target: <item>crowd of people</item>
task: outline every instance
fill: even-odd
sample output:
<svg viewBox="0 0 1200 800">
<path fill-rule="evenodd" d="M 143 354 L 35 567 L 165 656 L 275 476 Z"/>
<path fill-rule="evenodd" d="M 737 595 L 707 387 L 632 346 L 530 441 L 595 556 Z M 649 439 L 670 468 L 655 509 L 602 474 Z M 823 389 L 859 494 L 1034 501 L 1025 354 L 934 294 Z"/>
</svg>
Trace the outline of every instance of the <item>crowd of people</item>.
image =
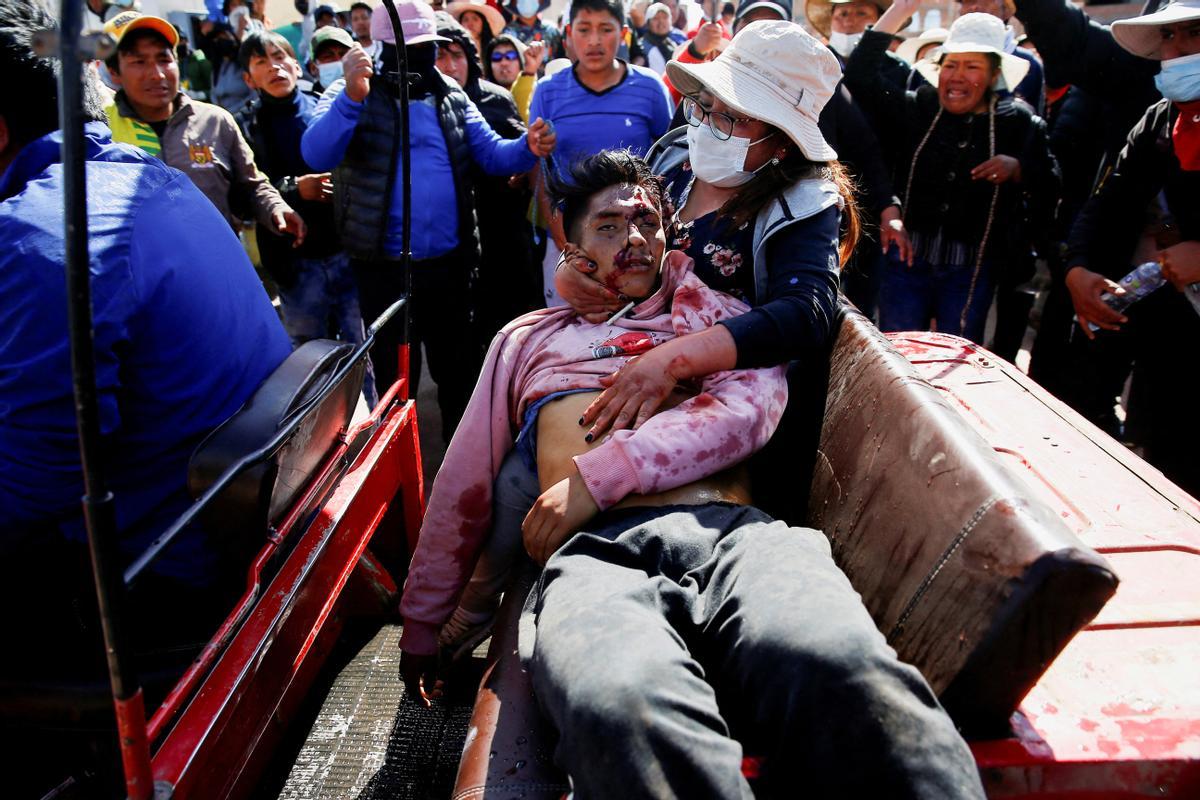
<svg viewBox="0 0 1200 800">
<path fill-rule="evenodd" d="M 843 78 L 820 117 L 821 131 L 852 187 L 861 235 L 838 277 L 842 293 L 885 331 L 936 329 L 987 345 L 1008 361 L 1030 350 L 1029 374 L 1111 434 L 1136 447 L 1184 488 L 1200 490 L 1195 468 L 1186 466 L 1193 442 L 1177 435 L 1173 417 L 1152 410 L 1179 401 L 1178 371 L 1158 355 L 1171 349 L 1150 345 L 1166 334 L 1151 326 L 1193 324 L 1181 298 L 1164 291 L 1124 312 L 1112 311 L 1115 282 L 1139 263 L 1161 259 L 1176 287 L 1190 284 L 1187 217 L 1163 192 L 1166 175 L 1134 191 L 1136 199 L 1112 199 L 1114 170 L 1129 133 L 1151 104 L 1165 100 L 1158 132 L 1189 154 L 1195 124 L 1184 109 L 1195 67 L 1180 61 L 1172 97 L 1154 85 L 1159 63 L 1193 55 L 1187 13 L 1163 52 L 1122 46 L 1122 29 L 1154 27 L 1155 0 L 1143 15 L 1108 28 L 1055 0 L 965 0 L 951 28 L 908 29 L 922 5 L 915 0 L 810 0 L 797 12 L 791 0 L 742 0 L 740 4 L 572 2 L 558 19 L 547 18 L 547 2 L 459 0 L 431 5 L 436 71 L 458 86 L 489 128 L 505 141 L 520 138 L 532 121 L 545 120 L 557 141 L 529 170 L 489 163 L 479 143 L 462 140 L 466 119 L 441 118 L 443 140 L 431 143 L 452 182 L 422 170 L 415 182 L 419 262 L 445 257 L 455 265 L 418 267 L 419 292 L 463 298 L 432 327 L 417 320 L 451 434 L 490 338 L 509 318 L 542 305 L 604 303 L 602 286 L 564 283 L 556 276 L 567 239 L 548 202 L 547 182 L 582 157 L 618 147 L 642 154 L 679 145 L 696 98 L 680 91 L 668 65 L 702 64 L 717 58 L 745 25 L 761 20 L 792 20 L 800 15 L 837 58 Z M 212 199 L 238 224 L 257 219 L 257 247 L 295 343 L 318 335 L 361 336 L 357 319 L 375 314 L 398 287 L 360 262 L 396 257 L 397 181 L 378 186 L 392 224 L 361 220 L 352 181 L 343 196 L 332 173 L 346 167 L 343 150 L 306 162 L 298 143 L 308 125 L 322 116 L 347 68 L 370 69 L 377 80 L 394 60 L 389 23 L 377 7 L 295 4 L 302 20 L 271 31 L 260 4 L 214 7 L 190 49 L 178 32 L 159 41 L 175 48 L 183 108 L 187 98 L 210 99 L 233 114 L 261 169 L 282 192 L 283 204 L 258 186 L 233 180 L 247 152 L 230 141 L 228 176 L 219 173 Z M 696 260 L 713 259 L 727 290 L 750 264 L 731 230 Z M 125 137 L 137 126 L 118 60 L 105 71 L 119 92 L 110 115 Z M 296 220 L 287 210 L 316 227 L 292 253 Z M 689 182 L 675 179 L 671 201 L 688 206 Z M 712 146 L 736 161 L 743 136 Z M 678 243 L 693 224 L 686 210 L 673 221 Z M 1098 223 L 1097 209 L 1121 208 L 1120 221 Z M 395 373 L 381 364 L 368 396 Z M 427 69 L 428 52 L 416 47 L 412 69 Z M 335 221 L 333 210 L 356 205 L 351 221 Z M 1157 304 L 1178 308 L 1179 318 L 1152 313 Z M 280 99 L 297 107 L 282 126 Z M 380 248 L 378 237 L 386 229 L 392 248 Z"/>
<path fill-rule="evenodd" d="M 88 181 L 111 188 L 113 205 L 92 224 L 97 342 L 105 432 L 152 457 L 125 464 L 129 484 L 118 513 L 126 552 L 135 553 L 180 506 L 187 451 L 295 347 L 316 337 L 362 342 L 366 325 L 404 293 L 403 242 L 411 255 L 411 390 L 425 361 L 437 388 L 449 467 L 435 488 L 405 594 L 404 676 L 417 696 L 437 654 L 470 646 L 487 628 L 521 549 L 543 562 L 596 518 L 610 525 L 564 556 L 538 598 L 547 629 L 577 614 L 589 588 L 625 580 L 594 565 L 626 563 L 630 554 L 594 548 L 596 538 L 657 537 L 655 517 L 603 516 L 616 505 L 749 503 L 739 478 L 722 471 L 746 459 L 756 505 L 794 527 L 804 519 L 806 473 L 821 422 L 813 387 L 822 387 L 843 296 L 886 331 L 937 330 L 985 344 L 1010 361 L 1031 341 L 1030 376 L 1103 428 L 1132 444 L 1185 490 L 1200 493 L 1195 427 L 1184 424 L 1188 358 L 1200 336 L 1200 1 L 1150 2 L 1143 14 L 1105 27 L 1065 0 L 965 0 L 950 27 L 908 31 L 921 0 L 808 0 L 799 16 L 791 1 L 573 0 L 557 21 L 540 0 L 396 0 L 401 32 L 383 5 L 295 5 L 301 21 L 274 27 L 262 2 L 215 4 L 193 30 L 98 0 L 88 3 L 116 46 L 88 83 Z M 0 30 L 6 74 L 23 74 L 0 93 L 0 271 L 5 336 L 0 345 L 0 503 L 5 552 L 40 552 L 28 531 L 51 529 L 79 541 L 77 462 L 65 345 L 46 344 L 45 315 L 63 298 L 27 254 L 52 264 L 63 242 L 37 239 L 60 176 L 56 110 L 35 96 L 53 77 L 29 51 L 32 32 L 48 23 L 34 0 L 10 0 Z M 901 780 L 918 796 L 976 796 L 968 755 L 919 677 L 892 660 L 824 553 L 780 542 L 777 560 L 828 584 L 830 614 L 864 622 L 853 653 L 825 638 L 785 664 L 815 659 L 864 673 L 895 715 L 932 733 L 920 748 L 879 756 L 863 787 Z M 567 697 L 561 684 L 579 658 L 562 633 L 532 655 L 551 716 L 563 731 L 617 725 L 602 697 Z M 725 532 L 671 569 L 740 562 L 743 529 L 771 521 L 716 511 L 710 528 Z M 397 379 L 400 326 L 380 331 L 363 392 L 371 403 Z M 717 753 L 725 723 L 702 688 L 691 686 L 680 723 Z M 582 740 L 564 743 L 560 758 L 597 787 L 649 779 L 591 765 Z M 162 566 L 164 581 L 208 585 L 201 539 Z M 713 766 L 672 778 L 697 793 L 736 796 L 739 783 Z M 665 674 L 662 641 L 646 638 L 627 680 L 655 685 Z M 1126 307 L 1121 277 L 1143 263 L 1165 286 Z M 167 359 L 222 364 L 185 389 L 167 373 Z M 820 619 L 800 633 L 773 619 L 762 646 L 812 635 Z M 131 387 L 166 404 L 162 413 L 120 400 Z M 637 620 L 667 595 L 623 598 Z M 763 705 L 742 723 L 786 726 Z M 610 644 L 627 657 L 639 634 L 628 628 Z M 405 187 L 400 141 L 408 140 L 413 180 Z M 497 428 L 496 403 L 513 411 L 516 426 Z M 201 414 L 191 405 L 202 391 L 221 396 Z M 400 61 L 408 70 L 408 110 L 401 109 Z M 755 605 L 731 587 L 716 603 Z M 219 305 L 221 316 L 196 321 L 203 301 Z M 253 278 L 245 251 L 255 254 L 267 292 Z M 863 707 L 844 735 L 873 716 Z M 879 727 L 878 743 L 904 735 Z M 647 623 L 669 640 L 672 624 Z M 760 663 L 750 648 L 735 665 Z"/>
</svg>

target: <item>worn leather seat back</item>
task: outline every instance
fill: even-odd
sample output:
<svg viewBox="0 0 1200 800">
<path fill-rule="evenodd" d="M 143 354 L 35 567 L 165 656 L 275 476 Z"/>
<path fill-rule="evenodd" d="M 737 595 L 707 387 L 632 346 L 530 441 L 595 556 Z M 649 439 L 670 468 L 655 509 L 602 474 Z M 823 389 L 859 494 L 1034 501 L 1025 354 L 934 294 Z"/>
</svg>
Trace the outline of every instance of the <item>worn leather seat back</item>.
<svg viewBox="0 0 1200 800">
<path fill-rule="evenodd" d="M 1118 580 L 1105 561 L 1072 533 L 1057 515 L 1022 482 L 955 408 L 859 313 L 850 313 L 845 320 L 833 356 L 827 407 L 810 502 L 810 524 L 828 534 L 838 563 L 861 595 L 875 622 L 902 659 L 918 667 L 959 724 L 976 731 L 1003 726 L 1019 702 L 1074 634 L 1095 616 L 1115 590 Z M 1011 425 L 1021 425 L 1021 407 L 1013 407 Z"/>
<path fill-rule="evenodd" d="M 230 465 L 265 445 L 285 423 L 300 414 L 305 418 L 293 436 L 275 455 L 243 472 L 207 508 L 202 516 L 208 533 L 225 541 L 258 543 L 269 525 L 290 505 L 348 426 L 362 387 L 365 363 L 360 361 L 322 402 L 314 404 L 314 399 L 352 354 L 353 345 L 326 340 L 314 340 L 299 346 L 267 379 L 236 414 L 210 433 L 195 450 L 189 464 L 188 487 L 194 498 L 202 495 Z"/>
</svg>

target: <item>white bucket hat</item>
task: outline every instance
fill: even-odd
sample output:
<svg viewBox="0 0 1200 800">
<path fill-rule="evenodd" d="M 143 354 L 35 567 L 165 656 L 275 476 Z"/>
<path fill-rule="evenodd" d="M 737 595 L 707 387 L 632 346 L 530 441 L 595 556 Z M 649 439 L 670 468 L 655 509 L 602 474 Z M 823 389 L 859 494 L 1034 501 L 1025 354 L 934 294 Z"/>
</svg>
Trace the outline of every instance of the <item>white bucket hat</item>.
<svg viewBox="0 0 1200 800">
<path fill-rule="evenodd" d="M 1131 53 L 1148 59 L 1162 60 L 1161 52 L 1162 40 L 1160 30 L 1165 25 L 1196 20 L 1200 20 L 1200 0 L 1176 0 L 1152 14 L 1113 22 L 1110 30 L 1118 44 Z"/>
<path fill-rule="evenodd" d="M 991 14 L 976 12 L 960 16 L 951 26 L 948 36 L 939 51 L 942 55 L 952 53 L 988 53 L 998 55 L 1001 60 L 1001 73 L 1005 86 L 1011 90 L 1021 83 L 1028 72 L 1030 63 L 1003 50 L 1006 39 L 1006 25 Z M 940 67 L 940 58 L 920 61 L 914 67 L 931 85 L 937 86 Z"/>
<path fill-rule="evenodd" d="M 818 127 L 818 117 L 842 78 L 840 65 L 831 51 L 796 23 L 762 19 L 744 27 L 714 61 L 693 64 L 671 60 L 667 65 L 667 74 L 674 87 L 685 96 L 693 96 L 706 89 L 736 112 L 775 126 L 791 138 L 810 161 L 821 162 L 837 159 L 837 153 L 825 140 Z"/>
<path fill-rule="evenodd" d="M 905 39 L 896 50 L 896 55 L 910 64 L 916 63 L 918 55 L 923 48 L 931 44 L 943 44 L 949 36 L 949 32 L 946 28 L 936 27 L 925 31 L 918 36 Z"/>
</svg>

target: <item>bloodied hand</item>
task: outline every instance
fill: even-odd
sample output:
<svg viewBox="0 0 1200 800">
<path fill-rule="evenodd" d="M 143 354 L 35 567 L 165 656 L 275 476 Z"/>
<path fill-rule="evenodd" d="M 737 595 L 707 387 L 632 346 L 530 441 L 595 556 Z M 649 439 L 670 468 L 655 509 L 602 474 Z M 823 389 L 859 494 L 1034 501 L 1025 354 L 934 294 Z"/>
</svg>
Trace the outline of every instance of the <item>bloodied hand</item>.
<svg viewBox="0 0 1200 800">
<path fill-rule="evenodd" d="M 408 698 L 426 707 L 431 707 L 431 700 L 441 697 L 443 684 L 437 677 L 438 658 L 436 654 L 424 655 L 402 651 L 399 668 L 400 678 L 405 687 Z"/>
<path fill-rule="evenodd" d="M 627 303 L 628 299 L 625 295 L 611 289 L 593 277 L 597 270 L 597 264 L 581 247 L 568 242 L 561 255 L 555 274 L 555 287 L 561 297 L 585 320 L 592 323 L 602 323 Z"/>
</svg>

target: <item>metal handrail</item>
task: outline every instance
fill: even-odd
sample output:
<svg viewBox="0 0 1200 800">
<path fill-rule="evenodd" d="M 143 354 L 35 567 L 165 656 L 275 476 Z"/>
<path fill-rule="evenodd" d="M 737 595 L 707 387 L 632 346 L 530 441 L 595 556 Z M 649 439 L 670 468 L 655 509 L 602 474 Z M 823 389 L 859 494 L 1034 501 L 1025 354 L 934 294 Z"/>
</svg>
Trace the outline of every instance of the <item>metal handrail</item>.
<svg viewBox="0 0 1200 800">
<path fill-rule="evenodd" d="M 307 411 L 320 403 L 334 391 L 359 361 L 365 357 L 373 344 L 378 331 L 407 305 L 407 297 L 401 297 L 384 311 L 371 325 L 364 340 L 328 380 L 318 393 L 287 419 L 268 442 L 257 449 L 244 455 L 227 468 L 205 492 L 124 571 L 125 586 L 131 586 L 199 515 L 220 492 L 242 473 L 277 453 L 291 438 L 305 419 Z"/>
</svg>

